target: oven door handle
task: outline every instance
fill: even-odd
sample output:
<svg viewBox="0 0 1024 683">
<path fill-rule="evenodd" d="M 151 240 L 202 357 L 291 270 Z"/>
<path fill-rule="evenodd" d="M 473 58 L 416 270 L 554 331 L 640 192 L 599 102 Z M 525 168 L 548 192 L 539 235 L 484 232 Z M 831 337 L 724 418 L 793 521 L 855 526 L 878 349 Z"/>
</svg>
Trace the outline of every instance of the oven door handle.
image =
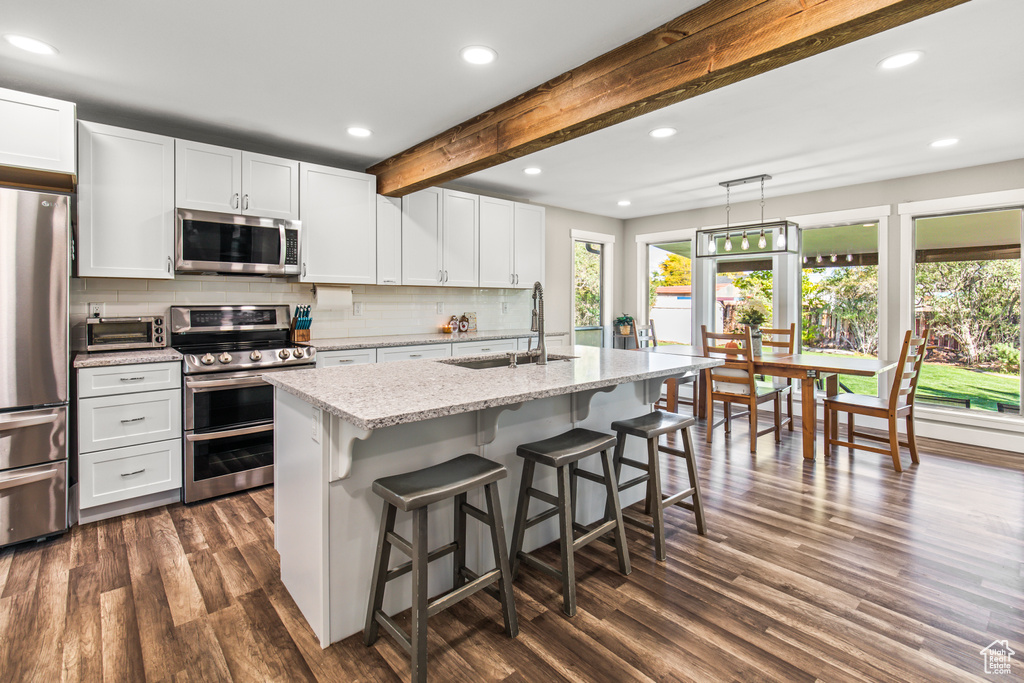
<svg viewBox="0 0 1024 683">
<path fill-rule="evenodd" d="M 198 392 L 226 387 L 236 387 L 257 386 L 266 383 L 260 375 L 248 377 L 238 377 L 229 379 L 211 380 L 198 380 L 186 379 L 186 388 L 194 392 Z"/>
<path fill-rule="evenodd" d="M 205 441 L 236 436 L 240 436 L 270 431 L 274 429 L 273 423 L 260 425 L 238 429 L 208 433 L 196 434 L 185 434 L 186 441 L 192 442 Z"/>
</svg>

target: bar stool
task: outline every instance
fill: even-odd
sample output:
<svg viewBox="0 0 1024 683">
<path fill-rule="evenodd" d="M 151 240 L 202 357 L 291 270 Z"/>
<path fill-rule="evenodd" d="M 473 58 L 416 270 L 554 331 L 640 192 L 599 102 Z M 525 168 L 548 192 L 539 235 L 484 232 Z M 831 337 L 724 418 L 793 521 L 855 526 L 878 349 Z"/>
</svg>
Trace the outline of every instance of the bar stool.
<svg viewBox="0 0 1024 683">
<path fill-rule="evenodd" d="M 646 482 L 647 486 L 645 514 L 652 516 L 653 525 L 623 514 L 624 521 L 654 533 L 655 553 L 659 562 L 667 558 L 664 522 L 664 509 L 676 505 L 694 512 L 699 535 L 707 535 L 706 527 L 690 429 L 695 422 L 694 418 L 684 417 L 673 413 L 656 410 L 648 414 L 632 419 L 612 422 L 611 429 L 617 433 L 617 441 L 613 460 L 619 492 Z M 684 490 L 665 497 L 662 490 L 659 451 L 683 457 L 687 465 L 690 487 Z M 635 436 L 647 440 L 648 462 L 644 463 L 624 456 L 625 440 L 627 436 Z M 679 430 L 681 434 L 684 447 L 682 451 L 668 446 L 659 446 L 659 436 Z M 623 464 L 647 472 L 629 481 L 621 482 L 621 472 Z"/>
<path fill-rule="evenodd" d="M 608 450 L 616 441 L 614 436 L 580 428 L 547 439 L 522 445 L 517 448 L 517 454 L 525 460 L 518 501 L 511 553 L 513 580 L 517 575 L 521 561 L 562 581 L 563 611 L 569 616 L 575 616 L 576 610 L 574 552 L 610 531 L 614 531 L 620 573 L 627 574 L 631 572 L 612 460 Z M 555 516 L 559 518 L 559 537 L 561 560 L 560 571 L 522 550 L 525 530 Z M 589 527 L 575 523 L 576 475 L 605 485 L 608 500 L 607 511 L 603 519 Z M 557 479 L 557 497 L 532 487 L 536 464 L 555 468 Z M 578 469 L 578 460 L 599 452 L 602 456 L 603 476 Z M 529 502 L 532 497 L 547 503 L 552 507 L 528 519 Z M 578 538 L 574 535 L 577 530 L 583 532 Z"/>
<path fill-rule="evenodd" d="M 380 625 L 411 655 L 412 682 L 427 681 L 427 618 L 484 589 L 501 602 L 506 634 L 513 638 L 519 633 L 511 580 L 512 576 L 506 551 L 503 521 L 496 482 L 508 476 L 506 467 L 473 454 L 466 454 L 435 466 L 375 480 L 371 489 L 385 501 L 376 553 L 363 642 L 370 647 L 377 639 Z M 479 520 L 490 528 L 496 568 L 478 576 L 466 567 L 466 514 Z M 382 609 L 386 582 L 410 572 L 412 576 L 412 632 L 409 636 Z M 427 551 L 427 510 L 429 505 L 451 498 L 455 499 L 454 541 L 433 551 Z M 427 572 L 428 563 L 454 552 L 454 589 L 428 603 Z M 394 533 L 396 514 L 399 509 L 413 513 L 412 542 Z M 466 492 L 484 486 L 487 505 L 487 513 L 466 502 Z M 402 550 L 412 560 L 389 570 L 388 566 L 392 547 Z M 498 582 L 498 591 L 490 586 Z"/>
</svg>

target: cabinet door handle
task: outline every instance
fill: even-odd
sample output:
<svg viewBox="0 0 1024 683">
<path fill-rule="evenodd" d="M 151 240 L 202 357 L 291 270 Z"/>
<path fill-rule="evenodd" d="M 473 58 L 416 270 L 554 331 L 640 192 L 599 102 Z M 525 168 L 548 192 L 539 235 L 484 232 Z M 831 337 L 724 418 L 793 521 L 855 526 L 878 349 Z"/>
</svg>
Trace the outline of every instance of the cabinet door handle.
<svg viewBox="0 0 1024 683">
<path fill-rule="evenodd" d="M 243 197 L 243 210 L 248 210 L 249 208 L 249 196 L 250 195 L 246 194 Z"/>
<path fill-rule="evenodd" d="M 239 205 L 239 193 L 235 193 L 233 194 L 232 203 L 232 208 L 238 209 Z"/>
<path fill-rule="evenodd" d="M 438 282 L 444 283 L 443 282 L 443 270 L 439 270 L 438 277 Z"/>
<path fill-rule="evenodd" d="M 127 477 L 132 476 L 143 473 L 146 471 L 146 467 L 141 469 L 127 473 L 121 473 L 120 476 L 123 477 Z"/>
<path fill-rule="evenodd" d="M 307 263 L 303 262 L 302 267 L 302 277 L 306 277 L 307 269 L 306 264 Z"/>
<path fill-rule="evenodd" d="M 167 273 L 171 273 L 172 264 L 172 260 L 171 256 L 167 256 Z"/>
<path fill-rule="evenodd" d="M 444 278 L 443 282 L 445 282 L 445 284 L 448 280 L 448 273 L 446 269 L 444 272 Z"/>
<path fill-rule="evenodd" d="M 510 284 L 514 284 L 514 275 L 510 274 Z"/>
<path fill-rule="evenodd" d="M 133 418 L 120 420 L 121 424 L 126 424 L 138 422 L 145 420 L 145 416 L 140 416 Z"/>
</svg>

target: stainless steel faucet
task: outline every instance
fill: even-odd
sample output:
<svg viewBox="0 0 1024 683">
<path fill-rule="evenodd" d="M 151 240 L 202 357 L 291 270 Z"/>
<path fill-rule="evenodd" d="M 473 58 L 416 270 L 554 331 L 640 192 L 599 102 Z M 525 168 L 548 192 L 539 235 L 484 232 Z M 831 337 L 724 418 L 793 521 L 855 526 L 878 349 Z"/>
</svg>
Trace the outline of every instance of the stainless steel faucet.
<svg viewBox="0 0 1024 683">
<path fill-rule="evenodd" d="M 538 281 L 534 283 L 533 294 L 534 307 L 532 313 L 531 331 L 538 332 L 538 346 L 537 353 L 539 354 L 537 364 L 542 365 L 546 365 L 548 360 L 545 341 L 544 326 L 544 312 L 543 289 L 542 284 Z"/>
</svg>

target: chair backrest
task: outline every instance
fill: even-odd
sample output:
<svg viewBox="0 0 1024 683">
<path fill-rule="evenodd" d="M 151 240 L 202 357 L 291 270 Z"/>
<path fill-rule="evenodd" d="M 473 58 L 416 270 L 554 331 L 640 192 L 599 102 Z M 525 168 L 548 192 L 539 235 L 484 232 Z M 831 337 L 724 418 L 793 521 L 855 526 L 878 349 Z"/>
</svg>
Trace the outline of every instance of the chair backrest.
<svg viewBox="0 0 1024 683">
<path fill-rule="evenodd" d="M 633 333 L 636 349 L 642 349 L 648 347 L 657 347 L 658 345 L 654 325 L 654 321 L 650 320 L 646 325 L 642 325 L 634 323 L 633 328 Z"/>
<path fill-rule="evenodd" d="M 744 327 L 743 333 L 715 333 L 707 331 L 706 325 L 701 325 L 701 331 L 704 356 L 712 358 L 724 358 L 725 364 L 707 370 L 714 392 L 741 395 L 756 394 L 754 367 L 751 351 L 752 341 L 749 327 Z"/>
<path fill-rule="evenodd" d="M 770 339 L 765 337 L 762 342 L 762 346 L 774 349 L 778 349 L 780 353 L 794 353 L 795 349 L 795 323 L 791 323 L 788 328 L 766 328 L 762 327 L 761 331 L 763 335 L 770 335 Z"/>
<path fill-rule="evenodd" d="M 908 405 L 913 405 L 914 399 L 925 352 L 928 335 L 928 327 L 923 328 L 921 337 L 915 337 L 913 330 L 908 330 L 905 335 L 899 360 L 895 370 L 895 374 L 889 400 L 889 406 L 895 405 L 902 399 Z"/>
</svg>

